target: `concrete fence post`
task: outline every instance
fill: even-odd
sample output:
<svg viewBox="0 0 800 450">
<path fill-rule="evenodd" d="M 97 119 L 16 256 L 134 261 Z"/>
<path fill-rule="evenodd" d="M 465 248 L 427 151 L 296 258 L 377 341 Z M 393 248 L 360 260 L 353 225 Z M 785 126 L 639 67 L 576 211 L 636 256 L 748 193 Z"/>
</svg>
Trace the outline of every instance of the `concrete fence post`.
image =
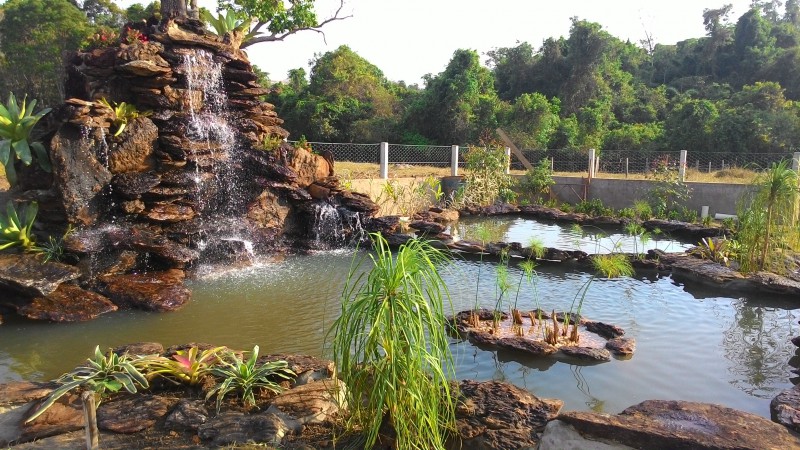
<svg viewBox="0 0 800 450">
<path fill-rule="evenodd" d="M 458 170 L 459 150 L 459 145 L 451 145 L 451 176 L 458 176 Z"/>
<path fill-rule="evenodd" d="M 800 221 L 800 198 L 796 197 L 794 202 L 793 209 L 792 226 L 797 226 L 798 221 Z M 796 174 L 800 174 L 800 152 L 794 152 L 792 160 L 792 169 Z"/>
<path fill-rule="evenodd" d="M 687 160 L 687 150 L 680 150 L 679 177 L 679 181 L 684 182 L 686 178 Z"/>
<path fill-rule="evenodd" d="M 388 142 L 380 142 L 380 177 L 383 179 L 389 179 L 388 168 L 389 161 L 388 158 L 388 149 L 389 145 Z"/>
<path fill-rule="evenodd" d="M 588 154 L 589 158 L 588 165 L 588 178 L 592 180 L 595 176 L 595 149 L 589 149 Z"/>
<path fill-rule="evenodd" d="M 800 152 L 795 152 L 793 153 L 792 164 L 792 170 L 796 172 L 796 173 L 800 172 Z"/>
<path fill-rule="evenodd" d="M 505 147 L 505 155 L 506 163 L 505 174 L 508 175 L 510 174 L 511 158 L 511 148 L 509 147 Z"/>
</svg>

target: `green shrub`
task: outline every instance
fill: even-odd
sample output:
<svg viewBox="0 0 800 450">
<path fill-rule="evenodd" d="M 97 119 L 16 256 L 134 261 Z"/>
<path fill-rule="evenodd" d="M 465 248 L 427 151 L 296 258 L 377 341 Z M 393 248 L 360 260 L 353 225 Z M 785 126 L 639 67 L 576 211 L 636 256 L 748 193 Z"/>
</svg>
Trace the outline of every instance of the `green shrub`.
<svg viewBox="0 0 800 450">
<path fill-rule="evenodd" d="M 509 161 L 504 148 L 496 146 L 488 147 L 470 147 L 465 156 L 466 162 L 465 168 L 464 189 L 456 197 L 456 203 L 462 206 L 485 206 L 493 204 L 503 194 L 508 198 L 512 182 L 511 177 L 505 173 Z"/>
<path fill-rule="evenodd" d="M 524 194 L 530 197 L 532 201 L 540 203 L 547 199 L 550 191 L 550 187 L 555 184 L 553 177 L 553 172 L 551 168 L 551 160 L 545 157 L 535 166 L 526 173 L 520 181 L 519 184 Z"/>
<path fill-rule="evenodd" d="M 590 216 L 604 216 L 613 215 L 613 209 L 611 208 L 605 207 L 600 199 L 594 199 L 590 200 L 584 200 L 575 205 L 573 209 L 575 213 L 581 213 L 586 214 Z"/>
</svg>

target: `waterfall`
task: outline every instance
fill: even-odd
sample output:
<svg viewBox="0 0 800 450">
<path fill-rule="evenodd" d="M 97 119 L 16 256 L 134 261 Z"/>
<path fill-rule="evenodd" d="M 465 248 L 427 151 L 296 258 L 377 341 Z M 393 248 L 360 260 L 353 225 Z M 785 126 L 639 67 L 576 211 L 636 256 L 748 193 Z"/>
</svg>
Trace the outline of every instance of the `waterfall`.
<svg viewBox="0 0 800 450">
<path fill-rule="evenodd" d="M 360 214 L 349 210 L 345 208 L 335 206 L 327 202 L 319 202 L 314 205 L 314 219 L 311 230 L 311 234 L 316 247 L 338 247 L 353 244 L 363 239 L 366 233 L 363 228 Z"/>
<path fill-rule="evenodd" d="M 201 144 L 190 148 L 191 158 L 194 162 L 197 207 L 200 218 L 211 213 L 225 215 L 230 209 L 231 189 L 237 184 L 226 178 L 229 171 L 227 162 L 235 145 L 235 133 L 228 120 L 227 97 L 223 83 L 222 64 L 214 61 L 213 56 L 208 50 L 196 49 L 191 53 L 184 55 L 182 66 L 186 75 L 188 111 L 188 124 L 186 137 L 192 141 Z M 204 177 L 204 172 L 208 173 L 212 176 Z"/>
</svg>

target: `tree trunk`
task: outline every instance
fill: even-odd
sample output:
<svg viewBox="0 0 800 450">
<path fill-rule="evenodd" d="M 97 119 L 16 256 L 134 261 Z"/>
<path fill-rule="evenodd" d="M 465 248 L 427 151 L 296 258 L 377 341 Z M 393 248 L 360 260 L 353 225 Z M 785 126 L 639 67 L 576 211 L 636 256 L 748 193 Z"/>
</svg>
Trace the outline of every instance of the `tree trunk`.
<svg viewBox="0 0 800 450">
<path fill-rule="evenodd" d="M 161 3 L 160 10 L 162 19 L 177 18 L 183 18 L 187 17 L 187 9 L 186 0 L 162 0 Z"/>
</svg>

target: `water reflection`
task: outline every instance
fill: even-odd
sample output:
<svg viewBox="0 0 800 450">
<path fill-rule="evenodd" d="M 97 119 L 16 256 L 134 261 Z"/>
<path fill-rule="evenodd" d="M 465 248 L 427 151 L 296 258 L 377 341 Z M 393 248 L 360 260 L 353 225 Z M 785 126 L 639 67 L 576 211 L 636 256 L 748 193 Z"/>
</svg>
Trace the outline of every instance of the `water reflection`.
<svg viewBox="0 0 800 450">
<path fill-rule="evenodd" d="M 796 322 L 791 311 L 780 307 L 763 305 L 741 298 L 732 304 L 734 311 L 733 317 L 724 331 L 723 345 L 725 357 L 734 363 L 728 367 L 733 377 L 729 382 L 748 394 L 761 398 L 771 398 L 782 389 L 777 386 L 788 378 L 787 364 L 796 349 L 790 340 L 792 333 L 792 324 Z"/>
</svg>

